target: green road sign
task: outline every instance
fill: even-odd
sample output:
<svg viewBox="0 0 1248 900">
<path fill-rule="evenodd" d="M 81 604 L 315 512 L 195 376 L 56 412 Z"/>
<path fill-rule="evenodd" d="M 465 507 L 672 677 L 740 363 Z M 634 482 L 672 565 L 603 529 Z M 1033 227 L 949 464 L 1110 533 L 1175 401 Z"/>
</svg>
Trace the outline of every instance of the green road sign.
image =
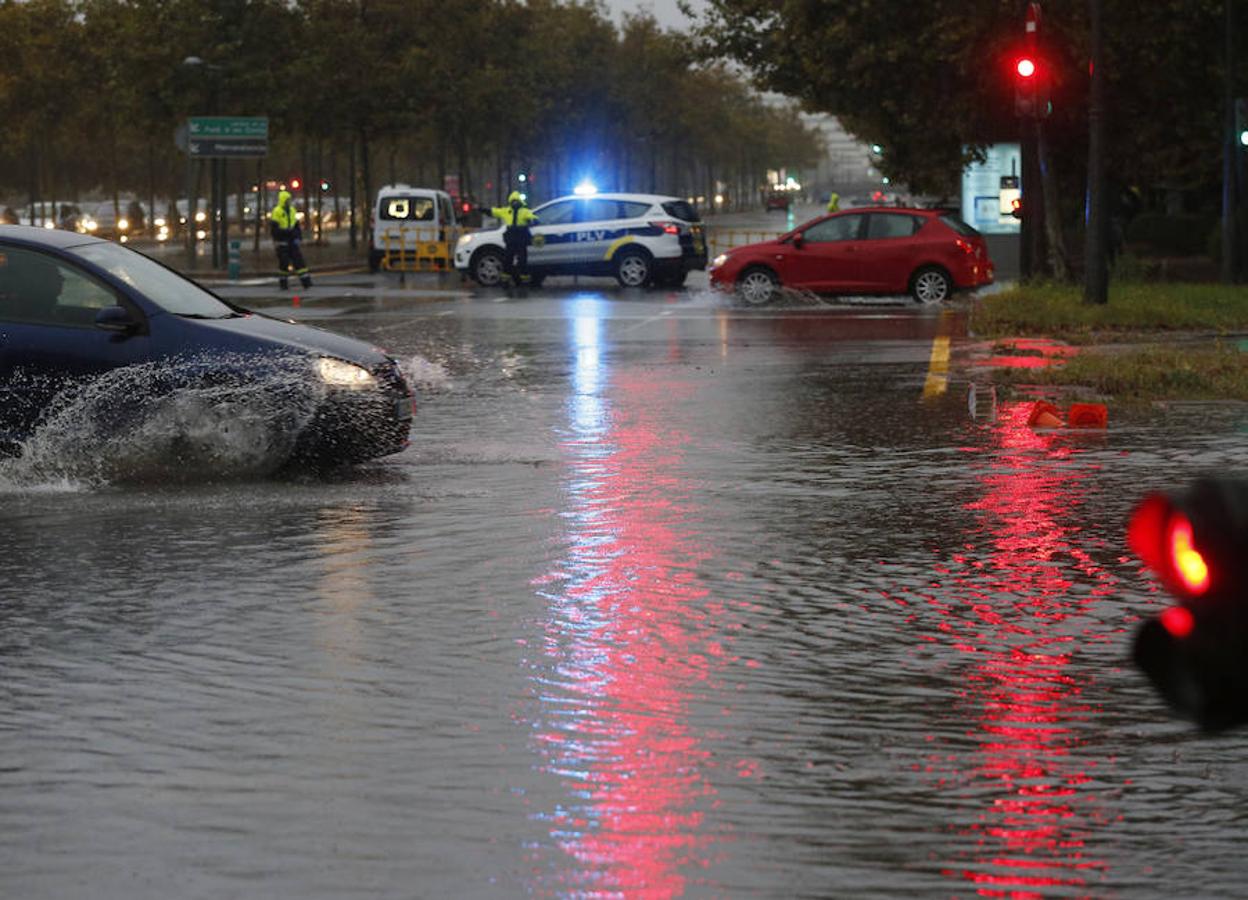
<svg viewBox="0 0 1248 900">
<path fill-rule="evenodd" d="M 205 117 L 190 117 L 184 126 L 180 127 L 174 135 L 178 147 L 192 157 L 211 158 L 253 158 L 266 156 L 268 151 L 268 117 L 231 117 L 209 116 Z"/>
<path fill-rule="evenodd" d="M 188 135 L 191 139 L 208 138 L 247 139 L 267 141 L 268 135 L 268 117 L 234 117 L 208 116 L 206 117 L 189 117 L 188 122 Z"/>
</svg>

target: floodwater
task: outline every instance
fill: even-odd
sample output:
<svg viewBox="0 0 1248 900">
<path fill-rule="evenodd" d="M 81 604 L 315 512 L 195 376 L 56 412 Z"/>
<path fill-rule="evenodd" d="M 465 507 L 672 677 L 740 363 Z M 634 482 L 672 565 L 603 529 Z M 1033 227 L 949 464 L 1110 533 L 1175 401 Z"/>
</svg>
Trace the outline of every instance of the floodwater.
<svg viewBox="0 0 1248 900">
<path fill-rule="evenodd" d="M 399 358 L 421 392 L 411 448 L 395 457 L 334 474 L 228 477 L 228 468 L 174 481 L 56 470 L 56 446 L 42 445 L 38 471 L 0 468 L 0 895 L 17 898 L 806 897 L 1242 897 L 1248 894 L 1248 734 L 1202 737 L 1171 717 L 1127 660 L 1133 629 L 1165 602 L 1124 546 L 1124 520 L 1145 490 L 1179 487 L 1198 474 L 1245 467 L 1243 406 L 1176 406 L 1134 419 L 1111 413 L 1108 432 L 1032 431 L 1019 404 L 989 402 L 987 371 L 957 364 L 966 342 L 957 312 L 893 305 L 742 310 L 699 291 L 635 296 L 605 285 L 534 293 L 310 298 L 292 315 L 382 344 Z M 952 334 L 955 365 L 939 372 L 933 347 Z"/>
</svg>

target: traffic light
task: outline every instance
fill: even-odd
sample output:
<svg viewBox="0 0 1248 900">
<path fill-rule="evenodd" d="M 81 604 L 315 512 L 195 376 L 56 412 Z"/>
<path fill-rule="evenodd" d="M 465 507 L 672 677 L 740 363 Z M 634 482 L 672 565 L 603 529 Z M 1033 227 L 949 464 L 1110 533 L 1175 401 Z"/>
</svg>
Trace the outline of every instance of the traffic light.
<svg viewBox="0 0 1248 900">
<path fill-rule="evenodd" d="M 1166 701 L 1181 714 L 1195 721 L 1202 729 L 1212 731 L 1248 723 L 1248 480 L 1205 479 L 1178 493 L 1148 495 L 1135 511 L 1128 530 L 1129 545 L 1175 598 L 1178 603 L 1143 625 L 1136 637 L 1132 658 Z"/>
<path fill-rule="evenodd" d="M 330 182 L 326 179 L 321 179 L 320 184 L 320 188 L 321 192 L 328 192 L 331 186 Z"/>
<path fill-rule="evenodd" d="M 1016 115 L 1027 118 L 1043 118 L 1048 116 L 1051 110 L 1049 86 L 1049 74 L 1046 63 L 1035 55 L 1022 55 L 1016 59 L 1014 64 L 1015 108 Z"/>
<path fill-rule="evenodd" d="M 290 188 L 293 192 L 299 190 L 302 186 L 302 180 L 298 177 L 293 177 L 290 181 Z"/>
<path fill-rule="evenodd" d="M 1248 98 L 1236 98 L 1234 102 L 1234 128 L 1235 142 L 1240 150 L 1248 148 Z"/>
</svg>

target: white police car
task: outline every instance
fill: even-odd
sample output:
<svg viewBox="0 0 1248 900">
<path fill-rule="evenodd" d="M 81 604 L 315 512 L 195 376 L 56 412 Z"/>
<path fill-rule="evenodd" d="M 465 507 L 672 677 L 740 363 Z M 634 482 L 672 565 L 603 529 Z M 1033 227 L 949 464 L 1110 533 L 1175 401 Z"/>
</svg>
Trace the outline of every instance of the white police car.
<svg viewBox="0 0 1248 900">
<path fill-rule="evenodd" d="M 533 209 L 540 223 L 532 227 L 533 242 L 528 249 L 528 269 L 534 285 L 549 275 L 613 276 L 625 287 L 663 286 L 672 287 L 682 285 L 689 270 L 704 269 L 707 261 L 704 228 L 694 207 L 683 199 L 668 196 L 626 193 L 598 193 L 559 197 Z M 455 249 L 455 267 L 485 287 L 497 285 L 505 279 L 503 230 L 502 226 L 462 235 Z"/>
</svg>

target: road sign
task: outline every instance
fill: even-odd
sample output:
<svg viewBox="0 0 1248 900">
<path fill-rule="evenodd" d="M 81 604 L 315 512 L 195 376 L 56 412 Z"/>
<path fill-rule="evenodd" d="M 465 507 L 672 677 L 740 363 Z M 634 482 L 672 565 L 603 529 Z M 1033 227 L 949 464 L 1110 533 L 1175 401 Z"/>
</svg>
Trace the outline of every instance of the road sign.
<svg viewBox="0 0 1248 900">
<path fill-rule="evenodd" d="M 175 139 L 179 147 L 193 157 L 202 158 L 253 158 L 266 156 L 268 151 L 268 117 L 231 117 L 209 116 L 205 117 L 190 117 L 187 121 L 184 134 L 181 129 Z"/>
<path fill-rule="evenodd" d="M 268 117 L 235 117 L 208 116 L 188 118 L 188 130 L 190 138 L 211 138 L 244 139 L 268 141 Z"/>
</svg>

